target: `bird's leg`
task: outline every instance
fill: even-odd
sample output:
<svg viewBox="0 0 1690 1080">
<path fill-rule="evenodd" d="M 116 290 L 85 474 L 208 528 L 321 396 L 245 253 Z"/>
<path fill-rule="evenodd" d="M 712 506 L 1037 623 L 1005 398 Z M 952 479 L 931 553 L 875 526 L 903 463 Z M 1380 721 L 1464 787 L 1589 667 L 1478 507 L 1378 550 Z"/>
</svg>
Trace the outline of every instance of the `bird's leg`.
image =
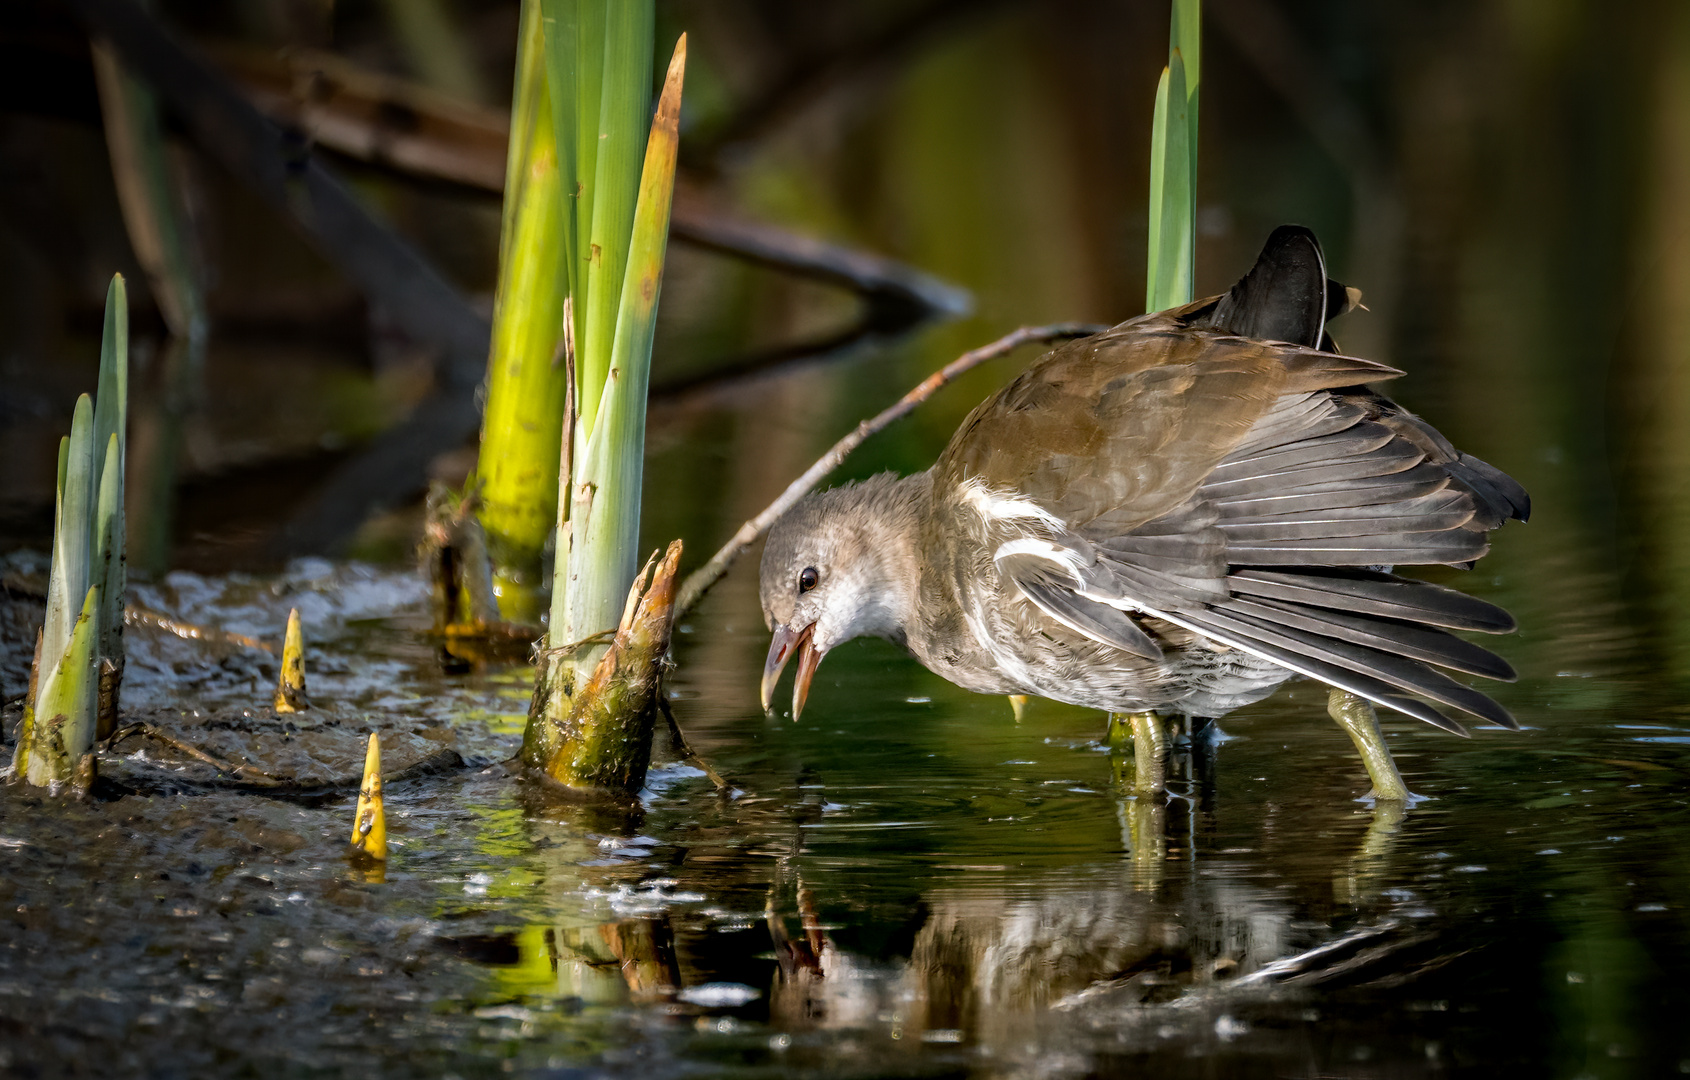
<svg viewBox="0 0 1690 1080">
<path fill-rule="evenodd" d="M 1027 695 L 1012 694 L 1007 696 L 1012 709 L 1015 721 L 1018 725 L 1023 719 L 1025 709 L 1028 699 Z"/>
<path fill-rule="evenodd" d="M 1134 779 L 1131 786 L 1136 794 L 1158 794 L 1165 790 L 1165 768 L 1168 746 L 1168 738 L 1161 718 L 1152 711 L 1128 714 L 1110 713 L 1107 744 L 1113 752 L 1123 749 L 1130 737 L 1134 752 Z"/>
<path fill-rule="evenodd" d="M 1411 795 L 1388 749 L 1372 703 L 1347 691 L 1334 687 L 1329 691 L 1328 714 L 1348 733 L 1361 755 L 1373 785 L 1370 797 L 1379 800 L 1409 800 Z"/>
</svg>

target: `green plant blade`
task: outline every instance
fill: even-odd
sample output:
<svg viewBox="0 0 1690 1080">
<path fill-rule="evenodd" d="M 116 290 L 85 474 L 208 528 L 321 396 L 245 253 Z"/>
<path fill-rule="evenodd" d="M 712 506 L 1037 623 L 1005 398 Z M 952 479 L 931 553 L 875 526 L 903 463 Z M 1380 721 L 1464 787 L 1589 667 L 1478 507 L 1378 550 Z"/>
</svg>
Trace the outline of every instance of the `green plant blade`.
<svg viewBox="0 0 1690 1080">
<path fill-rule="evenodd" d="M 69 647 L 75 615 L 91 584 L 93 556 L 93 518 L 96 497 L 95 484 L 94 407 L 86 393 L 77 400 L 70 437 L 65 444 L 63 475 L 58 509 L 44 629 L 42 670 L 53 671 Z"/>
<path fill-rule="evenodd" d="M 611 360 L 641 172 L 641 164 L 650 107 L 651 51 L 655 21 L 653 0 L 619 0 L 608 8 L 604 32 L 603 90 L 599 106 L 592 200 L 592 222 L 584 255 L 587 269 L 584 333 L 577 337 L 579 440 L 590 439 L 596 426 Z"/>
<path fill-rule="evenodd" d="M 648 767 L 664 658 L 669 650 L 681 543 L 675 540 L 654 570 L 649 562 L 650 584 L 646 586 L 647 570 L 637 574 L 612 645 L 570 698 L 554 704 L 568 703 L 568 713 L 548 739 L 525 740 L 523 760 L 566 786 L 633 793 L 643 785 Z"/>
<path fill-rule="evenodd" d="M 118 439 L 118 452 L 121 458 L 126 440 L 128 401 L 128 343 L 129 333 L 126 282 L 119 273 L 110 281 L 106 299 L 94 419 L 96 444 L 101 456 L 95 467 L 103 470 L 105 451 L 109 437 L 116 435 Z"/>
<path fill-rule="evenodd" d="M 118 435 L 114 432 L 108 437 L 94 523 L 96 541 L 92 578 L 101 600 L 95 614 L 95 646 L 98 686 L 95 733 L 98 738 L 109 737 L 116 728 L 125 660 L 123 635 L 125 572 L 124 566 L 123 469 Z"/>
<path fill-rule="evenodd" d="M 579 360 L 591 297 L 592 278 L 589 265 L 590 247 L 598 186 L 597 166 L 600 143 L 600 119 L 604 88 L 606 56 L 605 40 L 610 0 L 565 0 L 566 7 L 573 11 L 575 34 L 574 92 L 570 108 L 576 148 L 573 163 L 573 182 L 565 185 L 574 195 L 576 223 L 572 295 L 573 332 Z M 577 400 L 581 389 L 578 371 Z"/>
<path fill-rule="evenodd" d="M 1166 196 L 1165 186 L 1170 68 L 1164 67 L 1158 83 L 1155 99 L 1150 153 L 1147 248 L 1146 311 L 1157 311 L 1164 307 L 1159 301 L 1167 290 L 1161 263 L 1162 233 L 1165 217 L 1164 204 Z"/>
<path fill-rule="evenodd" d="M 1201 66 L 1201 0 L 1173 0 L 1170 27 L 1170 56 L 1177 52 L 1184 78 L 1186 103 L 1185 120 L 1189 186 L 1190 228 L 1194 253 L 1198 167 L 1198 112 Z"/>
<path fill-rule="evenodd" d="M 678 146 L 678 126 L 686 59 L 686 38 L 683 34 L 676 46 L 647 141 L 616 330 L 600 423 L 590 436 L 576 487 L 593 493 L 585 513 L 575 517 L 568 608 L 570 642 L 615 626 L 638 567 L 638 531 L 643 468 L 646 408 L 652 345 L 664 264 Z M 576 661 L 578 671 L 601 656 L 604 648 L 582 650 Z"/>
<path fill-rule="evenodd" d="M 477 475 L 482 484 L 480 519 L 486 532 L 502 619 L 519 624 L 538 624 L 542 551 L 553 527 L 558 485 L 558 433 L 568 390 L 566 369 L 560 354 L 568 288 L 568 260 L 558 247 L 568 219 L 549 92 L 542 18 L 537 0 L 524 4 L 513 131 L 506 183 L 504 225 L 489 363 L 488 387 Z"/>
<path fill-rule="evenodd" d="M 95 650 L 96 620 L 100 589 L 96 584 L 88 589 L 72 628 L 65 652 L 40 680 L 27 741 L 21 738 L 14 755 L 14 775 L 22 775 L 31 785 L 55 788 L 73 780 L 78 759 L 93 748 L 99 658 Z"/>
<path fill-rule="evenodd" d="M 128 309 L 126 285 L 122 275 L 115 275 L 108 287 L 95 412 L 94 435 L 97 454 L 96 468 L 100 481 L 97 493 L 97 515 L 92 528 L 96 551 L 90 579 L 102 587 L 102 608 L 98 615 L 99 630 L 98 643 L 99 655 L 112 661 L 120 670 L 123 665 L 123 610 L 127 584 L 126 553 L 127 548 L 125 483 L 127 470 L 128 378 Z"/>
<path fill-rule="evenodd" d="M 579 25 L 583 0 L 540 0 L 541 44 L 547 90 L 546 104 L 551 111 L 558 166 L 558 176 L 563 198 L 562 224 L 559 235 L 560 257 L 564 263 L 570 296 L 576 295 L 578 278 L 582 269 L 578 259 L 578 225 L 576 209 L 579 201 L 579 127 L 576 112 Z"/>
<path fill-rule="evenodd" d="M 1169 60 L 1158 85 L 1151 145 L 1146 294 L 1146 309 L 1156 311 L 1188 303 L 1193 297 L 1194 277 L 1198 124 L 1198 94 L 1200 71 L 1200 0 L 1173 0 L 1171 7 Z"/>
<path fill-rule="evenodd" d="M 122 487 L 123 482 L 121 456 L 117 433 L 108 436 L 104 455 L 104 466 L 99 483 L 94 522 L 95 546 L 90 580 L 102 587 L 106 597 L 98 614 L 98 647 L 100 655 L 114 660 L 122 653 L 123 525 Z M 109 593 L 115 583 L 118 590 L 115 602 Z"/>
<path fill-rule="evenodd" d="M 1192 187 L 1183 64 L 1177 52 L 1171 58 L 1168 69 L 1166 114 L 1163 128 L 1160 220 L 1157 232 L 1158 253 L 1149 310 L 1159 310 L 1190 302 L 1193 290 L 1193 262 L 1195 201 Z"/>
<path fill-rule="evenodd" d="M 1196 161 L 1197 103 L 1201 66 L 1201 0 L 1172 0 L 1170 26 L 1170 55 L 1177 50 L 1183 62 L 1188 103 L 1188 126 L 1194 177 Z"/>
</svg>

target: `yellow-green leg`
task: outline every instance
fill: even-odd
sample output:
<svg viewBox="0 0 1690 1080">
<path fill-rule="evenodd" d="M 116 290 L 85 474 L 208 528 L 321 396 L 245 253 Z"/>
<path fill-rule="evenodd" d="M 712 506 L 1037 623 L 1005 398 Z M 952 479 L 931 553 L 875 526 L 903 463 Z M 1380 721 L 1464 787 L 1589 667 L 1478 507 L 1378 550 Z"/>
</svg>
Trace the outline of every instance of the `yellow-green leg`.
<svg viewBox="0 0 1690 1080">
<path fill-rule="evenodd" d="M 1134 776 L 1131 789 L 1137 794 L 1156 794 L 1165 791 L 1166 763 L 1168 744 L 1166 730 L 1161 718 L 1152 711 L 1128 714 L 1110 714 L 1107 743 L 1113 749 L 1121 749 L 1130 740 L 1134 754 Z"/>
<path fill-rule="evenodd" d="M 1348 733 L 1362 757 L 1373 786 L 1369 796 L 1379 800 L 1409 800 L 1411 795 L 1388 749 L 1372 703 L 1345 690 L 1331 688 L 1327 712 Z"/>
</svg>

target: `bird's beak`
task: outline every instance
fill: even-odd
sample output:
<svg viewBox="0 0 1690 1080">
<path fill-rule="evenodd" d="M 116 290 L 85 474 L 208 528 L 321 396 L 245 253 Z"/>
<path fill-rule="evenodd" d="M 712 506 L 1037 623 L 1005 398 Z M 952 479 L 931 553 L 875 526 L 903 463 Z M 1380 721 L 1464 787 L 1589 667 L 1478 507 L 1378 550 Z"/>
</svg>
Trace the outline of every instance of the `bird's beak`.
<svg viewBox="0 0 1690 1080">
<path fill-rule="evenodd" d="M 761 684 L 761 701 L 765 711 L 769 710 L 778 680 L 787 662 L 795 651 L 799 657 L 793 692 L 793 719 L 797 720 L 803 709 L 813 677 L 823 655 L 812 643 L 814 623 L 797 632 L 783 624 L 776 626 L 766 662 Z"/>
</svg>

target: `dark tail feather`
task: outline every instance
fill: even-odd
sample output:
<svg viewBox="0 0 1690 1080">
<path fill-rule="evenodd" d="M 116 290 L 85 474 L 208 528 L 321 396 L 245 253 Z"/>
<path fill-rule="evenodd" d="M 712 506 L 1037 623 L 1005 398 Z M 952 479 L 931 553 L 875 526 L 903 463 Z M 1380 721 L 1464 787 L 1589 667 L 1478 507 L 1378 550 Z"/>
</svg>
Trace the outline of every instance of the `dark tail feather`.
<svg viewBox="0 0 1690 1080">
<path fill-rule="evenodd" d="M 1256 340 L 1281 341 L 1318 348 L 1322 342 L 1329 299 L 1324 260 L 1319 244 L 1311 229 L 1295 225 L 1283 225 L 1272 231 L 1254 267 L 1219 301 L 1209 322 L 1214 328 Z"/>
</svg>

